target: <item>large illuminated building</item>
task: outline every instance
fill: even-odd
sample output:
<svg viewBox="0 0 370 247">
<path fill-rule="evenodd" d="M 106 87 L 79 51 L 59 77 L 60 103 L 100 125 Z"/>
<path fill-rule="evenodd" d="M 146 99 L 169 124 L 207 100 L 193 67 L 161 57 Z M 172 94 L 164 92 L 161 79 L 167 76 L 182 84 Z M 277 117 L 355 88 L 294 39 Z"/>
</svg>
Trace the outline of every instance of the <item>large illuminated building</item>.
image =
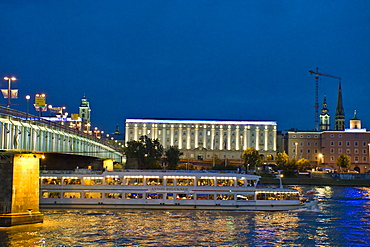
<svg viewBox="0 0 370 247">
<path fill-rule="evenodd" d="M 202 160 L 212 159 L 213 155 L 217 155 L 220 159 L 240 160 L 243 150 L 252 147 L 258 150 L 265 160 L 274 160 L 277 148 L 277 123 L 274 121 L 244 121 L 198 120 L 176 120 L 154 119 L 126 119 L 125 141 L 138 140 L 140 137 L 145 135 L 153 139 L 158 139 L 165 149 L 171 146 L 177 146 L 183 153 L 183 158 Z"/>
</svg>

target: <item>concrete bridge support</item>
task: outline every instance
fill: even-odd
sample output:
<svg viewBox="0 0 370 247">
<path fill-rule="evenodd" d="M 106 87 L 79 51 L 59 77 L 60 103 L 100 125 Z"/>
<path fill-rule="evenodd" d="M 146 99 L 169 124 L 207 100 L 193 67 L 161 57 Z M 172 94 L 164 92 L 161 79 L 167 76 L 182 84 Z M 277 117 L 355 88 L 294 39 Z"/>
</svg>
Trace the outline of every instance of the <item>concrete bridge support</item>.
<svg viewBox="0 0 370 247">
<path fill-rule="evenodd" d="M 0 153 L 0 226 L 9 226 L 25 224 L 38 223 L 43 222 L 43 216 L 39 211 L 39 167 L 40 159 L 39 155 L 29 154 Z"/>
</svg>

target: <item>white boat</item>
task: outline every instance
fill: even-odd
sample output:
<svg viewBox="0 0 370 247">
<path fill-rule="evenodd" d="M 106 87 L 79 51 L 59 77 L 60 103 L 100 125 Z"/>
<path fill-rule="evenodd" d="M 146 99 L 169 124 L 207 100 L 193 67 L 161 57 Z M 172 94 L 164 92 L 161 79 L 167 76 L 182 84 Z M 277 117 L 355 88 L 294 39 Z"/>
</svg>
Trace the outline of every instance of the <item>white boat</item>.
<svg viewBox="0 0 370 247">
<path fill-rule="evenodd" d="M 221 210 L 262 210 L 273 211 L 298 209 L 303 207 L 298 190 L 283 188 L 261 188 L 257 187 L 260 176 L 254 175 L 234 173 L 225 173 L 201 171 L 165 171 L 131 170 L 129 171 L 106 171 L 99 174 L 86 171 L 68 172 L 55 171 L 41 174 L 40 181 L 40 208 L 92 208 L 143 209 L 186 209 Z"/>
</svg>

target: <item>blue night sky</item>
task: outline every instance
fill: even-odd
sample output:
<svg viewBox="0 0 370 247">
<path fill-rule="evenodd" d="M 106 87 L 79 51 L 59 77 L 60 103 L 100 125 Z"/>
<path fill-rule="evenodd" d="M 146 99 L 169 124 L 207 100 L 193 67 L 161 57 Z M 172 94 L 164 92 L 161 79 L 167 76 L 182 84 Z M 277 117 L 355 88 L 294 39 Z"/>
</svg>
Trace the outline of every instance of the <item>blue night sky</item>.
<svg viewBox="0 0 370 247">
<path fill-rule="evenodd" d="M 13 88 L 19 88 L 19 99 L 11 101 L 16 109 L 26 111 L 25 95 L 30 94 L 32 104 L 36 93 L 46 93 L 47 103 L 56 106 L 67 106 L 68 113 L 77 113 L 81 99 L 85 94 L 92 108 L 92 124 L 107 132 L 113 132 L 117 123 L 123 132 L 125 118 L 159 118 L 257 120 L 277 120 L 279 130 L 297 128 L 302 130 L 314 128 L 315 79 L 307 72 L 318 67 L 325 73 L 342 78 L 343 99 L 347 125 L 355 109 L 364 126 L 370 129 L 370 82 L 370 0 L 267 1 L 235 0 L 222 1 L 214 0 L 185 1 L 175 0 L 134 0 L 78 1 L 2 0 L 0 4 L 0 29 L 2 37 L 0 44 L 0 76 L 17 76 Z M 321 76 L 319 90 L 319 110 L 325 93 L 333 123 L 337 98 L 338 80 Z M 0 86 L 6 89 L 6 81 L 2 80 Z M 6 99 L 0 99 L 0 103 L 6 104 Z M 37 114 L 32 108 L 31 113 Z"/>
</svg>

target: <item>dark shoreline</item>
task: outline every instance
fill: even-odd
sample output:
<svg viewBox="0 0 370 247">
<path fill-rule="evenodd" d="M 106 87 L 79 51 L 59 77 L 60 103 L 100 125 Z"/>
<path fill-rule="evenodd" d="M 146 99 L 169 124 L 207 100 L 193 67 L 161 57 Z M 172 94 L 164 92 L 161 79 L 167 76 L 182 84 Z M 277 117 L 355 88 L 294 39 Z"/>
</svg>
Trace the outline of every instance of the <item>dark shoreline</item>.
<svg viewBox="0 0 370 247">
<path fill-rule="evenodd" d="M 361 186 L 370 187 L 370 179 L 346 179 L 324 178 L 282 178 L 282 181 L 283 185 L 310 185 L 331 186 Z M 261 177 L 259 183 L 260 185 L 271 184 L 278 185 L 280 180 L 269 177 Z"/>
</svg>

